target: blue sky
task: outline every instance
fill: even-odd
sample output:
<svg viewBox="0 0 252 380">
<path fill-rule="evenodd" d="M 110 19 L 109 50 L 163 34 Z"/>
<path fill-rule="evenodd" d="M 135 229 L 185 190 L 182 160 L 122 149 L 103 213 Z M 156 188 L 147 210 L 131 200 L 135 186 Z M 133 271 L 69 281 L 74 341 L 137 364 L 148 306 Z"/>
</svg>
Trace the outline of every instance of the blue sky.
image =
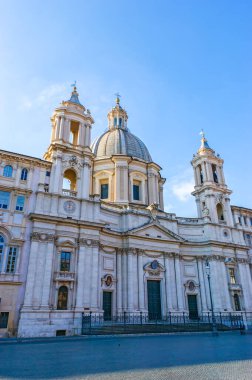
<svg viewBox="0 0 252 380">
<path fill-rule="evenodd" d="M 107 128 L 107 113 L 114 102 L 114 93 L 118 91 L 122 94 L 121 102 L 128 112 L 130 130 L 145 142 L 155 162 L 161 165 L 167 181 L 165 188 L 165 203 L 167 211 L 176 213 L 180 216 L 197 216 L 194 198 L 189 195 L 193 185 L 193 174 L 190 161 L 200 144 L 199 130 L 204 129 L 210 145 L 225 159 L 225 176 L 228 185 L 234 192 L 230 203 L 252 208 L 251 144 L 252 138 L 252 4 L 250 0 L 213 0 L 113 1 L 107 0 L 73 1 L 10 1 L 0 1 L 0 115 L 1 149 L 42 157 L 49 143 L 51 126 L 50 117 L 54 108 L 60 101 L 69 97 L 71 83 L 76 79 L 81 101 L 92 113 L 95 123 L 92 133 L 93 139 Z"/>
</svg>

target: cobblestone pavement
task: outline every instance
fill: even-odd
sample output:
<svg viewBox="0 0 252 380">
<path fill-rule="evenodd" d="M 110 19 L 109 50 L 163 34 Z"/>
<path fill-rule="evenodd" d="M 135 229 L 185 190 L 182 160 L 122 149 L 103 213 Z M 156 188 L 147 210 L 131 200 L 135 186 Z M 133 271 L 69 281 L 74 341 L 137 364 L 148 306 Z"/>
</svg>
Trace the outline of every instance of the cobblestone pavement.
<svg viewBox="0 0 252 380">
<path fill-rule="evenodd" d="M 87 379 L 119 380 L 124 379 L 144 380 L 153 379 L 219 380 L 252 380 L 252 335 L 222 334 L 216 337 L 209 334 L 200 334 L 198 335 L 177 335 L 114 337 L 65 339 L 46 342 L 6 343 L 0 344 L 0 379 L 64 379 L 68 380 Z"/>
</svg>

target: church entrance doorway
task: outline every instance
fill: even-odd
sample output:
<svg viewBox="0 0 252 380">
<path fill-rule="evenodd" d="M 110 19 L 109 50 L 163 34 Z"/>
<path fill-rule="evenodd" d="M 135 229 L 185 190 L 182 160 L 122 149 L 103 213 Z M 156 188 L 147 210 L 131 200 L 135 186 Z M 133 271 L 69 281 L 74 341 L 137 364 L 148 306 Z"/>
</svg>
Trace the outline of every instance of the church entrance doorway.
<svg viewBox="0 0 252 380">
<path fill-rule="evenodd" d="M 107 321 L 111 320 L 112 316 L 112 292 L 104 291 L 103 294 L 103 304 L 104 316 L 104 320 Z"/>
<path fill-rule="evenodd" d="M 161 319 L 161 306 L 160 287 L 160 281 L 150 280 L 148 280 L 147 283 L 148 304 L 149 320 Z"/>
<path fill-rule="evenodd" d="M 197 299 L 197 295 L 187 295 L 188 300 L 189 318 L 192 319 L 198 319 L 198 312 Z"/>
</svg>

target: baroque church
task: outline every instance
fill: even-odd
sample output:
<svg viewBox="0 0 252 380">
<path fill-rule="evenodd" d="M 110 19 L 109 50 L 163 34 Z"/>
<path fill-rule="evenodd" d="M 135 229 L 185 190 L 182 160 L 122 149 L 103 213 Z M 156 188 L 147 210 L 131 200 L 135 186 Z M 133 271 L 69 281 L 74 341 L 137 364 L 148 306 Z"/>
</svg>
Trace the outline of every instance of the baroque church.
<svg viewBox="0 0 252 380">
<path fill-rule="evenodd" d="M 217 312 L 252 312 L 252 278 L 251 274 L 252 236 L 252 209 L 229 205 L 231 192 L 225 181 L 222 158 L 209 145 L 203 133 L 201 144 L 191 161 L 195 182 L 193 194 L 197 205 L 198 218 L 185 218 L 164 211 L 163 188 L 165 181 L 161 173 L 161 167 L 154 162 L 145 144 L 128 129 L 128 113 L 122 108 L 118 96 L 114 106 L 108 114 L 108 129 L 91 144 L 91 131 L 94 121 L 89 110 L 81 103 L 75 86 L 69 99 L 61 103 L 55 110 L 51 119 L 52 129 L 50 143 L 43 159 L 0 150 L 0 336 L 55 336 L 60 331 L 69 336 L 81 331 L 82 315 L 86 311 L 108 320 L 123 312 L 164 317 L 169 313 L 185 313 L 192 317 L 213 310 Z"/>
</svg>

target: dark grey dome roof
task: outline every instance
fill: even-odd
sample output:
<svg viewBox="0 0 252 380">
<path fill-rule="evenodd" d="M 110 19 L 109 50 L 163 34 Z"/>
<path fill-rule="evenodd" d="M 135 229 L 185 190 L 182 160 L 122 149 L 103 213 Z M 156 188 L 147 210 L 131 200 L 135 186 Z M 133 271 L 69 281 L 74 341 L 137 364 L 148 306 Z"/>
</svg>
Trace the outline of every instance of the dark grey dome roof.
<svg viewBox="0 0 252 380">
<path fill-rule="evenodd" d="M 120 154 L 138 158 L 148 162 L 152 162 L 152 159 L 150 155 L 148 150 L 143 142 L 137 137 L 131 133 L 130 133 L 128 129 L 118 128 L 114 128 L 109 130 L 104 133 L 94 141 L 91 148 L 94 154 L 99 158 L 104 157 L 111 157 L 109 156 Z"/>
</svg>

